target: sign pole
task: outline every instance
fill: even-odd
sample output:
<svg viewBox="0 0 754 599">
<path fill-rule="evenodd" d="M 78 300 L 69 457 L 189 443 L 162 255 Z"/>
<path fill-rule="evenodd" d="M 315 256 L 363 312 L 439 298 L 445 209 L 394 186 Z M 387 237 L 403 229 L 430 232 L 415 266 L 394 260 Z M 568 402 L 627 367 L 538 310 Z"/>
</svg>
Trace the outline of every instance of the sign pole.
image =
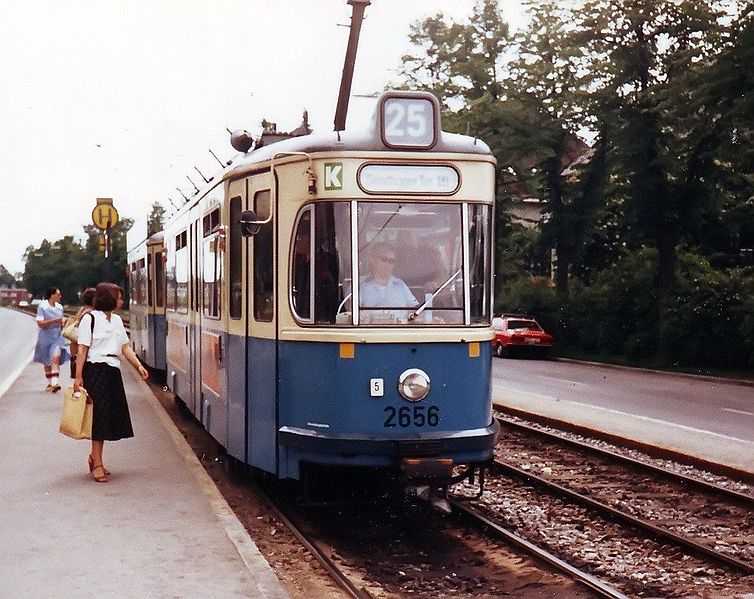
<svg viewBox="0 0 754 599">
<path fill-rule="evenodd" d="M 119 217 L 117 210 L 114 208 L 112 198 L 97 198 L 95 207 L 92 213 L 92 219 L 95 226 L 103 231 L 104 243 L 102 249 L 104 256 L 102 274 L 104 280 L 108 282 L 112 282 L 113 260 L 111 240 L 111 228 L 118 223 Z"/>
<path fill-rule="evenodd" d="M 109 223 L 104 232 L 105 244 L 104 254 L 103 271 L 103 279 L 107 282 L 111 282 L 112 261 L 110 245 L 110 228 Z"/>
</svg>

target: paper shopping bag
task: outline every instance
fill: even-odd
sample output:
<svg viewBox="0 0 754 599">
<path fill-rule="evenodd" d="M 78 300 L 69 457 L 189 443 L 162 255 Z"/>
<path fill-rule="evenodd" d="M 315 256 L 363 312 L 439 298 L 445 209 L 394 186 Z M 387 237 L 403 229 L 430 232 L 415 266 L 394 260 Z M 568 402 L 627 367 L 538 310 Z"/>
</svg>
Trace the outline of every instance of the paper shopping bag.
<svg viewBox="0 0 754 599">
<path fill-rule="evenodd" d="M 73 384 L 66 389 L 64 396 L 63 407 L 59 431 L 63 434 L 76 439 L 91 439 L 93 407 L 91 400 L 85 390 L 82 387 L 79 392 L 74 392 Z"/>
</svg>

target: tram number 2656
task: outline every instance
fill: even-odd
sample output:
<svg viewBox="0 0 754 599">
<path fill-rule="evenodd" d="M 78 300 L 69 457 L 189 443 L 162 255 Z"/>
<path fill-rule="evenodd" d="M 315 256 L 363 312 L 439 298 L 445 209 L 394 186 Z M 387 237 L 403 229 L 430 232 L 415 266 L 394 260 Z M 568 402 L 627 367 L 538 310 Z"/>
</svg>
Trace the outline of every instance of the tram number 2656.
<svg viewBox="0 0 754 599">
<path fill-rule="evenodd" d="M 391 405 L 383 409 L 387 417 L 383 426 L 389 428 L 398 426 L 405 428 L 410 426 L 423 427 L 425 426 L 434 427 L 438 425 L 440 420 L 439 409 L 437 406 L 404 406 L 397 409 Z"/>
</svg>

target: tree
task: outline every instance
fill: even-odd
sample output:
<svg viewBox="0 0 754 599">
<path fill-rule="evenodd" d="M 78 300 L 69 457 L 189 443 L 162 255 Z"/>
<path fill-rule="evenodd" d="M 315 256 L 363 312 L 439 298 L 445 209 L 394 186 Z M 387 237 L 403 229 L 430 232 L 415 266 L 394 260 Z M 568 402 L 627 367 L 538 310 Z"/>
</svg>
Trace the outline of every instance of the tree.
<svg viewBox="0 0 754 599">
<path fill-rule="evenodd" d="M 25 269 L 23 277 L 25 286 L 34 297 L 42 297 L 45 291 L 51 287 L 59 287 L 63 295 L 64 303 L 76 303 L 79 293 L 83 288 L 81 284 L 82 276 L 89 262 L 80 243 L 74 240 L 73 236 L 67 236 L 52 243 L 47 240 L 43 240 L 39 247 L 29 246 L 25 253 Z"/>
<path fill-rule="evenodd" d="M 160 231 L 164 228 L 164 220 L 165 210 L 159 202 L 154 202 L 152 205 L 152 209 L 148 217 L 147 226 L 147 235 L 148 237 Z"/>
<path fill-rule="evenodd" d="M 5 266 L 0 264 L 0 286 L 8 287 L 12 287 L 16 285 L 16 280 L 14 276 L 7 270 Z"/>
<path fill-rule="evenodd" d="M 127 233 L 134 224 L 134 219 L 122 218 L 110 231 L 111 248 L 112 254 L 109 267 L 105 262 L 104 254 L 99 250 L 99 240 L 103 232 L 91 223 L 83 227 L 87 237 L 86 250 L 95 271 L 97 282 L 107 279 L 111 282 L 117 283 L 126 289 L 127 255 Z"/>
<path fill-rule="evenodd" d="M 637 246 L 650 241 L 658 250 L 656 282 L 660 297 L 666 296 L 673 285 L 676 262 L 676 247 L 693 220 L 700 196 L 693 191 L 698 179 L 699 161 L 711 140 L 694 134 L 704 122 L 697 118 L 695 123 L 680 117 L 688 102 L 674 82 L 698 64 L 719 52 L 721 42 L 719 14 L 714 0 L 596 0 L 586 3 L 574 16 L 574 39 L 579 41 L 589 62 L 587 67 L 604 111 L 614 116 L 611 149 L 617 178 L 625 196 L 625 213 L 631 239 Z"/>
<path fill-rule="evenodd" d="M 28 246 L 24 254 L 25 264 L 23 279 L 26 288 L 36 297 L 41 297 L 48 287 L 60 287 L 65 303 L 77 303 L 79 293 L 85 288 L 94 286 L 105 279 L 104 257 L 99 248 L 99 242 L 102 232 L 92 224 L 83 226 L 87 239 L 83 245 L 70 235 L 54 242 L 43 240 L 39 247 Z M 126 267 L 127 263 L 126 244 L 126 234 L 133 224 L 133 219 L 123 218 L 111 229 L 112 251 L 112 268 L 109 279 L 127 289 L 126 282 Z"/>
</svg>

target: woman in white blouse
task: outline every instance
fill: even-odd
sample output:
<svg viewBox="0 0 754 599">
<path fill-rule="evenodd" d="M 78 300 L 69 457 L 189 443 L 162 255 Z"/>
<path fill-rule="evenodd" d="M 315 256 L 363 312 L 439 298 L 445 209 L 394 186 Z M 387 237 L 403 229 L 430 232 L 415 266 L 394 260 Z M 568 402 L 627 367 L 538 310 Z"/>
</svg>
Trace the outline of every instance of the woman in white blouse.
<svg viewBox="0 0 754 599">
<path fill-rule="evenodd" d="M 120 316 L 112 312 L 123 305 L 123 289 L 113 283 L 100 283 L 95 289 L 94 310 L 82 317 L 78 331 L 78 349 L 74 390 L 85 388 L 93 403 L 92 449 L 88 459 L 89 469 L 96 482 L 108 482 L 109 471 L 104 467 L 103 458 L 104 441 L 133 437 L 133 431 L 120 369 L 120 358 L 121 354 L 137 369 L 142 379 L 148 379 L 148 373 L 131 348 Z"/>
</svg>

